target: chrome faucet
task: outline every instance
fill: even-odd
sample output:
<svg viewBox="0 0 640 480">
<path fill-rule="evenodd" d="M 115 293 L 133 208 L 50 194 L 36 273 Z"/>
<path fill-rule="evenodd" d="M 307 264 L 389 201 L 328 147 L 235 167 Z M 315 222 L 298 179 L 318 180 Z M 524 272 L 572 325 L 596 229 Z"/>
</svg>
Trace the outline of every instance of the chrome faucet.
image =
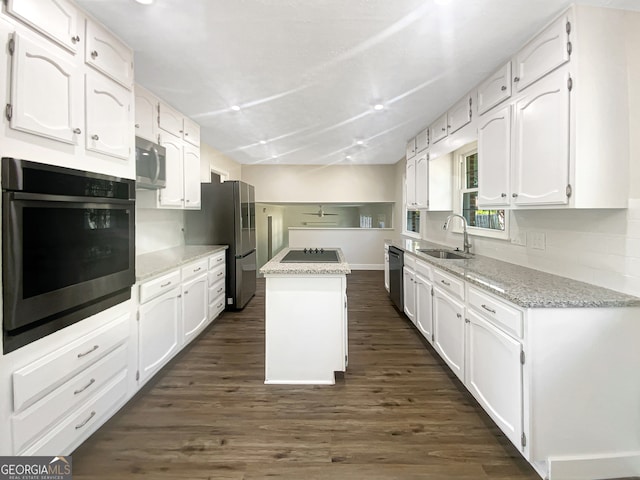
<svg viewBox="0 0 640 480">
<path fill-rule="evenodd" d="M 461 215 L 457 214 L 453 214 L 448 216 L 443 226 L 443 230 L 447 230 L 450 222 L 452 218 L 457 217 L 461 218 L 463 222 L 463 250 L 466 254 L 470 253 L 469 250 L 472 246 L 468 238 L 467 226 L 467 221 L 465 217 Z"/>
</svg>

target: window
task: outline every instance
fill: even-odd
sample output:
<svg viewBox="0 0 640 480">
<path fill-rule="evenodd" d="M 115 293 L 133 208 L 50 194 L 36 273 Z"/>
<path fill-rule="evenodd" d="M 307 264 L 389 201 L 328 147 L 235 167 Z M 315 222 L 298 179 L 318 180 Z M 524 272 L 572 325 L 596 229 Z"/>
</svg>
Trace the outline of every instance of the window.
<svg viewBox="0 0 640 480">
<path fill-rule="evenodd" d="M 489 210 L 478 208 L 478 159 L 477 144 L 474 142 L 453 153 L 459 159 L 458 164 L 459 192 L 456 211 L 467 219 L 470 234 L 498 238 L 508 238 L 507 217 L 505 210 Z"/>
</svg>

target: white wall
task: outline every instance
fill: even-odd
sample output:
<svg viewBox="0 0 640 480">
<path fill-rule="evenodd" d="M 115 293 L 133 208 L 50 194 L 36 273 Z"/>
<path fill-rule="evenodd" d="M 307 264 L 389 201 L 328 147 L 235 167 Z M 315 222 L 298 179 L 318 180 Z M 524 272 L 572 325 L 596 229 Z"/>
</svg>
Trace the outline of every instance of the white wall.
<svg viewBox="0 0 640 480">
<path fill-rule="evenodd" d="M 293 165 L 242 165 L 242 180 L 256 187 L 256 201 L 268 203 L 315 203 L 319 204 L 335 202 L 391 202 L 395 200 L 394 165 L 307 166 Z"/>
<path fill-rule="evenodd" d="M 289 228 L 289 246 L 296 248 L 316 247 L 331 248 L 341 248 L 348 262 L 353 270 L 382 270 L 384 265 L 384 240 L 389 239 L 393 231 L 386 229 L 305 229 Z"/>
<path fill-rule="evenodd" d="M 242 180 L 242 167 L 241 165 L 205 143 L 201 143 L 200 156 L 201 154 L 201 182 L 206 183 L 210 183 L 210 173 L 212 168 L 218 172 L 223 172 L 228 174 L 228 180 Z"/>
<path fill-rule="evenodd" d="M 286 244 L 284 222 L 284 207 L 282 206 L 267 204 L 256 204 L 256 227 L 257 263 L 258 269 L 264 265 L 269 260 L 268 251 L 268 217 L 272 216 L 272 254 L 274 255 L 280 251 Z"/>
</svg>

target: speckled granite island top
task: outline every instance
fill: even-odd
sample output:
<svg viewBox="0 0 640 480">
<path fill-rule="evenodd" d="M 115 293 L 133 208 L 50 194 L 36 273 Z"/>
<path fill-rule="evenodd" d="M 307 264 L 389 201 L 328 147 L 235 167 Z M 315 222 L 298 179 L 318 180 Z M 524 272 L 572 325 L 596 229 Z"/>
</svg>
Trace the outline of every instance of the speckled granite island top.
<svg viewBox="0 0 640 480">
<path fill-rule="evenodd" d="M 285 248 L 274 257 L 259 270 L 264 275 L 292 275 L 315 274 L 347 274 L 351 273 L 350 265 L 346 262 L 343 252 L 340 248 L 326 248 L 326 250 L 336 250 L 338 254 L 339 263 L 281 263 L 281 261 L 288 252 L 292 250 L 302 250 L 295 248 Z"/>
<path fill-rule="evenodd" d="M 180 266 L 227 249 L 228 245 L 186 245 L 144 254 L 136 256 L 136 281 L 141 281 L 161 274 L 167 271 Z"/>
<path fill-rule="evenodd" d="M 640 306 L 640 298 L 579 281 L 479 255 L 473 255 L 468 259 L 460 259 L 456 260 L 435 258 L 417 251 L 418 249 L 435 248 L 454 249 L 428 242 L 409 240 L 386 242 L 424 261 L 461 278 L 517 305 L 526 308 L 582 308 L 605 307 L 633 307 Z"/>
</svg>

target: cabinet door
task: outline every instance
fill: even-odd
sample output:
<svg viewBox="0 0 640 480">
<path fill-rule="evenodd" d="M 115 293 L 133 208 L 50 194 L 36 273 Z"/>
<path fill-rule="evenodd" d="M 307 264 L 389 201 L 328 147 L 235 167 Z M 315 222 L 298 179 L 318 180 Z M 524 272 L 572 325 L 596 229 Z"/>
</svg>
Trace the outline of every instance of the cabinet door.
<svg viewBox="0 0 640 480">
<path fill-rule="evenodd" d="M 166 135 L 161 135 L 160 140 L 160 144 L 166 148 L 166 188 L 159 190 L 159 202 L 160 206 L 169 207 L 182 207 L 184 202 L 183 160 L 182 141 Z"/>
<path fill-rule="evenodd" d="M 190 209 L 199 209 L 201 205 L 201 193 L 200 170 L 200 152 L 198 148 L 188 145 L 184 145 L 183 149 L 184 155 L 184 207 Z"/>
<path fill-rule="evenodd" d="M 416 140 L 417 139 L 413 138 L 407 142 L 406 149 L 406 159 L 408 160 L 416 155 Z"/>
<path fill-rule="evenodd" d="M 387 292 L 391 291 L 390 290 L 389 277 L 389 255 L 387 250 L 385 248 L 384 259 L 384 285 Z"/>
<path fill-rule="evenodd" d="M 568 71 L 557 71 L 532 85 L 515 104 L 515 146 L 514 151 L 512 191 L 513 202 L 517 205 L 564 204 L 568 203 L 569 153 L 569 104 Z"/>
<path fill-rule="evenodd" d="M 460 380 L 464 381 L 465 327 L 464 314 L 464 304 L 459 300 L 455 299 L 438 288 L 434 287 L 433 308 L 434 346 L 436 350 L 441 356 Z"/>
<path fill-rule="evenodd" d="M 486 112 L 511 96 L 512 91 L 511 72 L 511 62 L 507 62 L 506 64 L 488 78 L 478 87 L 477 98 L 477 106 L 478 114 L 482 114 Z"/>
<path fill-rule="evenodd" d="M 7 0 L 7 13 L 11 14 L 42 33 L 69 50 L 75 53 L 80 44 L 80 32 L 78 28 L 78 11 L 72 3 L 66 0 Z"/>
<path fill-rule="evenodd" d="M 158 125 L 161 130 L 174 136 L 177 138 L 182 138 L 183 124 L 183 115 L 179 112 L 160 100 L 159 105 Z"/>
<path fill-rule="evenodd" d="M 570 48 L 569 38 L 571 9 L 567 14 L 558 19 L 543 32 L 530 41 L 515 57 L 514 83 L 517 91 L 521 91 L 556 68 L 568 61 L 570 56 Z"/>
<path fill-rule="evenodd" d="M 408 208 L 415 207 L 416 203 L 416 162 L 415 158 L 408 159 L 406 165 L 406 179 L 405 183 L 406 187 L 406 204 Z"/>
<path fill-rule="evenodd" d="M 416 206 L 419 208 L 428 208 L 429 204 L 428 179 L 428 153 L 423 152 L 416 157 L 415 178 L 415 196 Z"/>
<path fill-rule="evenodd" d="M 86 39 L 85 62 L 111 78 L 125 87 L 130 90 L 133 84 L 133 55 L 130 49 L 104 28 L 98 24 L 87 19 L 86 26 Z"/>
<path fill-rule="evenodd" d="M 441 140 L 447 136 L 447 113 L 445 113 L 432 124 L 429 128 L 429 133 L 430 143 L 432 144 L 436 143 Z"/>
<path fill-rule="evenodd" d="M 142 90 L 136 88 L 135 95 L 135 135 L 146 139 L 153 142 L 157 142 L 157 139 L 155 125 L 157 122 L 158 109 L 157 111 L 157 101 L 154 97 Z"/>
<path fill-rule="evenodd" d="M 430 129 L 426 128 L 418 134 L 415 138 L 415 150 L 417 154 L 427 149 L 429 145 L 429 130 Z"/>
<path fill-rule="evenodd" d="M 469 390 L 510 440 L 515 445 L 520 449 L 523 420 L 522 385 L 521 344 L 473 312 L 468 311 L 469 320 L 467 334 L 467 378 L 466 385 Z"/>
<path fill-rule="evenodd" d="M 432 344 L 433 342 L 433 326 L 432 307 L 433 303 L 432 290 L 432 285 L 430 281 L 420 275 L 416 275 L 416 325 L 423 336 Z"/>
<path fill-rule="evenodd" d="M 46 48 L 28 38 L 14 33 L 13 38 L 14 52 L 12 56 L 11 89 L 12 116 L 10 122 L 11 128 L 70 144 L 77 144 L 82 120 L 77 117 L 77 108 L 81 101 L 81 85 L 77 84 L 78 78 L 77 69 L 70 54 L 52 45 Z"/>
<path fill-rule="evenodd" d="M 86 74 L 86 98 L 85 105 L 86 127 L 85 136 L 87 149 L 119 158 L 127 159 L 130 154 L 131 146 L 135 140 L 131 126 L 131 97 L 130 92 L 121 86 L 100 75 L 92 74 Z"/>
<path fill-rule="evenodd" d="M 200 126 L 196 123 L 188 118 L 185 117 L 183 120 L 183 139 L 187 142 L 197 147 L 200 147 Z"/>
<path fill-rule="evenodd" d="M 451 211 L 453 208 L 453 155 L 449 153 L 432 159 L 431 154 L 427 155 L 428 165 L 428 209 L 431 211 Z"/>
<path fill-rule="evenodd" d="M 144 304 L 139 307 L 138 337 L 139 347 L 139 362 L 140 382 L 143 383 L 171 358 L 177 353 L 180 343 L 180 335 L 179 324 L 181 312 L 181 298 L 180 288 L 175 288 L 161 296 Z"/>
<path fill-rule="evenodd" d="M 403 267 L 403 280 L 404 302 L 404 312 L 414 325 L 416 321 L 415 316 L 415 298 L 416 294 L 415 279 L 415 275 L 414 271 L 406 267 Z"/>
<path fill-rule="evenodd" d="M 447 127 L 449 135 L 455 132 L 464 126 L 471 122 L 472 114 L 472 96 L 470 95 L 465 97 L 450 108 L 447 114 Z"/>
<path fill-rule="evenodd" d="M 207 322 L 208 304 L 207 298 L 208 288 L 207 275 L 205 274 L 184 283 L 182 288 L 183 294 L 183 322 L 184 342 L 186 343 L 192 340 Z"/>
<path fill-rule="evenodd" d="M 479 180 L 478 203 L 480 207 L 489 206 L 509 206 L 509 190 L 511 155 L 511 106 L 507 105 L 494 113 L 481 117 L 478 129 L 478 176 Z"/>
</svg>

